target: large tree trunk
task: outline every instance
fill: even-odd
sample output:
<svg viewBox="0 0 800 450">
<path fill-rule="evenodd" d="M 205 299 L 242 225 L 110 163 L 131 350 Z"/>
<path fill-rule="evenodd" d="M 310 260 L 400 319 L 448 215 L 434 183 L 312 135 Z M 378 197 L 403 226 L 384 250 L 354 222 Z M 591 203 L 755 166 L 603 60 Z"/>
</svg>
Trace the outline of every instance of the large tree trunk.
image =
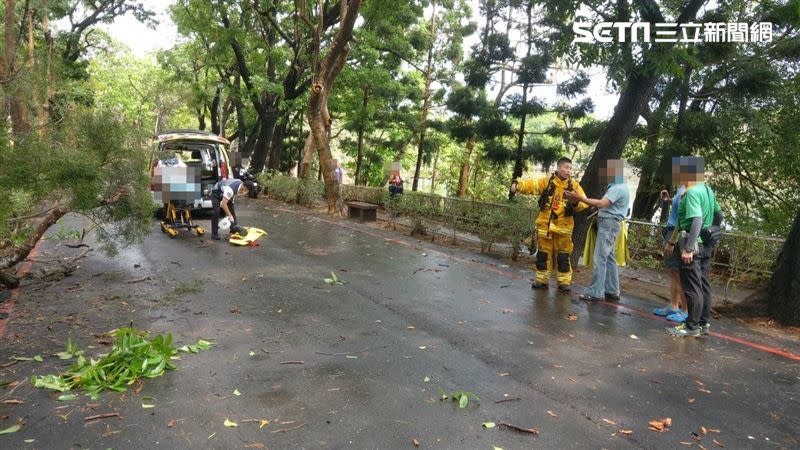
<svg viewBox="0 0 800 450">
<path fill-rule="evenodd" d="M 298 177 L 302 179 L 305 179 L 309 178 L 311 172 L 311 168 L 313 161 L 314 153 L 316 149 L 314 145 L 314 137 L 310 131 L 307 136 L 303 150 Z"/>
<path fill-rule="evenodd" d="M 357 135 L 357 154 L 355 176 L 355 185 L 359 185 L 361 180 L 361 170 L 363 158 L 363 145 L 365 129 L 363 121 L 364 116 L 366 113 L 368 105 L 369 93 L 369 85 L 365 85 L 364 90 L 362 106 L 362 120 L 359 124 Z"/>
<path fill-rule="evenodd" d="M 261 121 L 261 126 L 258 138 L 255 144 L 250 165 L 256 173 L 262 171 L 265 165 L 276 126 L 278 120 L 279 112 L 274 106 L 269 105 Z"/>
<path fill-rule="evenodd" d="M 225 100 L 221 109 L 219 121 L 219 136 L 224 137 L 229 137 L 227 131 L 227 126 L 230 116 L 233 111 L 233 107 L 232 96 L 228 95 Z"/>
<path fill-rule="evenodd" d="M 440 149 L 438 147 L 435 152 L 434 157 L 432 169 L 431 181 L 430 192 L 431 194 L 435 194 L 436 179 L 438 161 L 440 153 Z"/>
<path fill-rule="evenodd" d="M 221 130 L 220 106 L 221 100 L 221 89 L 218 85 L 215 89 L 215 94 L 213 98 L 209 109 L 211 125 L 211 132 L 219 136 L 221 134 L 220 130 Z"/>
<path fill-rule="evenodd" d="M 349 43 L 352 38 L 353 30 L 361 4 L 361 0 L 351 0 L 348 5 L 340 1 L 340 27 L 330 48 L 321 63 L 315 75 L 311 90 L 308 109 L 308 120 L 315 146 L 319 155 L 320 165 L 324 179 L 329 214 L 334 215 L 341 213 L 343 206 L 341 202 L 340 194 L 334 171 L 334 167 L 328 139 L 328 132 L 331 121 L 328 112 L 328 100 L 333 84 L 344 66 L 349 50 Z M 316 42 L 320 41 L 321 30 L 319 29 Z M 318 56 L 321 49 L 317 48 L 315 52 Z"/>
<path fill-rule="evenodd" d="M 466 144 L 466 156 L 461 166 L 459 180 L 458 198 L 463 198 L 466 196 L 468 188 L 470 169 L 471 158 L 474 148 L 474 143 L 473 139 L 469 139 Z"/>
<path fill-rule="evenodd" d="M 775 269 L 768 285 L 766 298 L 770 315 L 784 324 L 796 326 L 800 325 L 800 209 L 798 211 L 791 230 L 784 244 L 776 263 Z"/>
<path fill-rule="evenodd" d="M 26 134 L 31 131 L 31 125 L 26 103 L 22 97 L 22 93 L 18 86 L 20 85 L 19 75 L 16 71 L 17 43 L 16 4 L 15 0 L 5 0 L 4 31 L 4 59 L 1 69 L 0 77 L 6 85 L 4 102 L 10 107 L 8 113 L 11 119 L 11 127 L 13 134 L 18 135 Z"/>
<path fill-rule="evenodd" d="M 258 115 L 260 122 L 259 136 L 251 158 L 250 167 L 258 173 L 263 169 L 269 147 L 279 112 L 277 104 L 279 99 L 274 95 L 259 95 L 253 83 L 252 78 L 243 49 L 235 36 L 231 36 L 230 44 L 234 54 L 238 71 L 249 92 L 250 99 Z M 276 64 L 274 52 L 270 52 L 267 64 L 267 77 L 270 81 L 275 80 Z M 230 31 L 231 26 L 228 16 L 222 11 L 221 19 L 224 27 Z M 268 34 L 268 44 L 273 44 L 276 39 L 274 31 Z"/>
<path fill-rule="evenodd" d="M 255 172 L 259 172 L 263 170 L 273 140 L 273 136 L 280 114 L 278 95 L 266 94 L 262 97 L 260 114 L 263 120 L 259 141 L 257 143 L 251 162 L 251 166 Z M 275 52 L 271 52 L 267 62 L 267 78 L 272 81 L 276 80 L 276 61 Z M 268 39 L 271 45 L 275 42 L 275 31 L 268 33 Z"/>
<path fill-rule="evenodd" d="M 205 115 L 205 111 L 203 110 L 199 109 L 195 111 L 198 122 L 198 129 L 204 131 L 206 128 Z"/>
<path fill-rule="evenodd" d="M 632 208 L 632 217 L 637 219 L 648 220 L 652 218 L 658 201 L 659 191 L 655 190 L 657 169 L 660 164 L 659 137 L 662 124 L 661 117 L 657 114 L 653 114 L 647 116 L 647 132 L 645 154 L 650 156 L 644 164 L 641 171 L 640 178 Z"/>
<path fill-rule="evenodd" d="M 658 206 L 659 194 L 662 189 L 667 189 L 672 185 L 671 172 L 672 157 L 688 151 L 684 144 L 685 119 L 690 89 L 690 83 L 692 68 L 685 64 L 683 77 L 676 76 L 667 88 L 655 113 L 646 118 L 648 126 L 647 144 L 645 153 L 653 159 L 647 162 L 642 169 L 639 186 L 633 204 L 632 217 L 650 221 Z M 663 146 L 659 145 L 659 139 L 666 113 L 672 106 L 678 91 L 680 91 L 679 104 L 676 125 L 670 142 Z M 693 101 L 693 107 L 700 104 Z M 666 216 L 662 213 L 662 219 Z"/>
<path fill-rule="evenodd" d="M 262 121 L 258 119 L 255 124 L 254 128 L 250 134 L 246 133 L 241 137 L 243 144 L 239 147 L 243 157 L 251 157 L 254 151 L 256 141 L 257 141 L 260 130 Z"/>
<path fill-rule="evenodd" d="M 597 199 L 603 188 L 599 175 L 599 168 L 610 159 L 619 159 L 637 120 L 650 98 L 657 79 L 655 74 L 637 74 L 633 73 L 628 76 L 628 82 L 622 93 L 612 116 L 603 132 L 592 157 L 580 182 L 588 197 Z M 574 265 L 582 253 L 585 240 L 587 227 L 586 214 L 575 215 L 575 223 L 573 234 L 574 249 L 572 255 Z"/>
<path fill-rule="evenodd" d="M 54 87 L 55 83 L 52 79 L 54 47 L 54 42 L 49 22 L 49 0 L 43 0 L 41 6 L 42 13 L 41 18 L 42 31 L 44 36 L 45 42 L 46 57 L 45 64 L 45 83 L 46 81 L 45 95 L 41 103 L 39 117 L 41 129 L 49 122 L 51 113 L 50 106 L 55 93 Z"/>
<path fill-rule="evenodd" d="M 431 44 L 428 50 L 423 97 L 423 106 L 421 116 L 418 144 L 417 158 L 412 186 L 412 191 L 417 191 L 421 168 L 423 154 L 427 129 L 427 119 L 430 107 L 430 91 L 433 75 L 433 51 L 436 33 L 436 0 L 431 0 L 432 11 L 431 16 L 430 31 Z"/>
<path fill-rule="evenodd" d="M 280 119 L 274 129 L 272 137 L 272 142 L 270 146 L 269 156 L 267 160 L 267 169 L 279 171 L 281 168 L 281 161 L 283 157 L 283 140 L 286 134 L 286 131 L 289 125 L 289 114 L 282 114 Z"/>
<path fill-rule="evenodd" d="M 237 75 L 234 81 L 234 91 L 232 99 L 235 110 L 237 125 L 237 133 L 239 141 L 238 150 L 243 155 L 247 154 L 249 157 L 249 153 L 245 153 L 245 148 L 247 144 L 248 137 L 247 134 L 246 121 L 244 115 L 244 105 L 239 94 L 241 87 L 241 77 Z"/>
</svg>

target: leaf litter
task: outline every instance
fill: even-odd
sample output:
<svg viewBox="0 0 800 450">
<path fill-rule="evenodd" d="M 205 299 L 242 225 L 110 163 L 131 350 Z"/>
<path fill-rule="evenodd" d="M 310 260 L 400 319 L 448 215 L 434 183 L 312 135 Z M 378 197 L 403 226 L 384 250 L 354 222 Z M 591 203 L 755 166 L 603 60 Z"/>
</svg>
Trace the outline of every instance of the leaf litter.
<svg viewBox="0 0 800 450">
<path fill-rule="evenodd" d="M 166 370 L 173 370 L 177 367 L 171 362 L 176 356 L 179 350 L 172 346 L 172 334 L 151 336 L 147 333 L 133 328 L 122 328 L 108 333 L 116 339 L 109 353 L 99 356 L 98 360 L 87 358 L 69 340 L 67 351 L 77 357 L 77 361 L 63 373 L 59 375 L 50 374 L 42 376 L 32 376 L 31 381 L 34 387 L 64 392 L 82 388 L 90 398 L 96 399 L 102 391 L 107 390 L 122 392 L 141 378 L 153 378 L 163 375 Z M 201 339 L 198 343 L 187 346 L 185 351 L 196 353 L 211 347 L 211 343 Z"/>
<path fill-rule="evenodd" d="M 662 432 L 666 431 L 671 427 L 672 423 L 672 418 L 665 418 L 658 420 L 651 420 L 648 424 L 648 428 L 652 431 L 658 432 Z"/>
</svg>

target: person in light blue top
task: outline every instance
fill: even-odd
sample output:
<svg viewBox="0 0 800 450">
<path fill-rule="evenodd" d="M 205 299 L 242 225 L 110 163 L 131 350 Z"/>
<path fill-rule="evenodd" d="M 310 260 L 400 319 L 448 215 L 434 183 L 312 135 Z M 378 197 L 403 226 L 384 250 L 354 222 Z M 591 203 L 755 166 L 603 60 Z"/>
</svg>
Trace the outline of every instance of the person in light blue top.
<svg viewBox="0 0 800 450">
<path fill-rule="evenodd" d="M 615 255 L 616 240 L 621 228 L 621 223 L 628 214 L 630 199 L 629 189 L 624 180 L 624 162 L 620 160 L 609 160 L 600 167 L 600 179 L 608 183 L 605 193 L 601 199 L 590 199 L 572 192 L 564 194 L 571 200 L 577 200 L 599 209 L 597 221 L 597 239 L 594 254 L 593 264 L 592 283 L 588 290 L 578 297 L 584 300 L 595 301 L 600 301 L 604 299 L 618 301 L 620 297 L 619 275 Z"/>
<path fill-rule="evenodd" d="M 668 199 L 668 193 L 665 189 L 661 191 L 661 207 L 664 208 L 668 205 L 671 205 L 671 209 L 669 214 L 666 228 L 670 228 L 674 229 L 677 225 L 678 217 L 678 210 L 682 196 L 686 190 L 685 185 L 681 184 L 672 199 Z"/>
<path fill-rule="evenodd" d="M 606 207 L 598 205 L 599 210 L 598 214 L 598 218 L 603 218 L 612 219 L 618 221 L 624 220 L 628 213 L 629 205 L 629 188 L 624 182 L 622 175 L 614 177 L 614 181 L 609 184 L 603 197 L 609 200 L 610 204 Z"/>
</svg>

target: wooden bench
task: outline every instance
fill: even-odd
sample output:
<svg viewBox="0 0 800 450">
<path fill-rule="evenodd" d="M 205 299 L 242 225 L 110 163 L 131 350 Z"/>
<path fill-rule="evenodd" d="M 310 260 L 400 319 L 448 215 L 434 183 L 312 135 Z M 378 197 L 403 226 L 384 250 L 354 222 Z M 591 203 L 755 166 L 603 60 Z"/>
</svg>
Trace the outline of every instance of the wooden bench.
<svg viewBox="0 0 800 450">
<path fill-rule="evenodd" d="M 373 222 L 377 220 L 377 210 L 380 205 L 362 202 L 347 202 L 348 210 L 348 216 L 351 218 L 357 218 L 361 222 Z"/>
</svg>

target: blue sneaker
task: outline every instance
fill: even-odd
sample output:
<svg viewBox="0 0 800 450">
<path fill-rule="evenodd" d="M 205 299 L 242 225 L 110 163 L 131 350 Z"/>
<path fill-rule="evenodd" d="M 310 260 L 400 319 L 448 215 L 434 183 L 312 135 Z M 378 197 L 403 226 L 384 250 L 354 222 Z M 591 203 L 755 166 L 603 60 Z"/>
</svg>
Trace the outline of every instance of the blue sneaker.
<svg viewBox="0 0 800 450">
<path fill-rule="evenodd" d="M 678 312 L 670 314 L 666 316 L 666 319 L 670 321 L 675 322 L 681 323 L 685 321 L 688 316 L 688 313 L 682 311 L 678 311 Z"/>
<path fill-rule="evenodd" d="M 661 308 L 656 308 L 653 310 L 653 314 L 660 316 L 667 316 L 671 314 L 676 314 L 682 312 L 680 310 L 669 307 L 663 307 Z"/>
</svg>

